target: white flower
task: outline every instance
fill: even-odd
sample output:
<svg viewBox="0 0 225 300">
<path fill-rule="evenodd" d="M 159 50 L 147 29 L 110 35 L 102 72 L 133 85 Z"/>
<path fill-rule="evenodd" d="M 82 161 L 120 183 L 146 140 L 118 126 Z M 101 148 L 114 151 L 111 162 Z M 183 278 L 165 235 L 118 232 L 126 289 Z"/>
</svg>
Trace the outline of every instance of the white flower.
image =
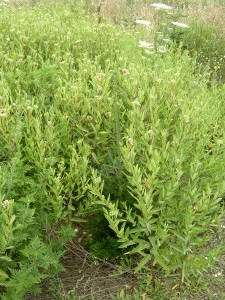
<svg viewBox="0 0 225 300">
<path fill-rule="evenodd" d="M 177 166 L 180 162 L 180 159 L 175 159 L 175 163 Z"/>
<path fill-rule="evenodd" d="M 135 20 L 135 23 L 149 26 L 151 23 L 150 21 L 144 20 Z"/>
<path fill-rule="evenodd" d="M 184 28 L 189 28 L 189 26 L 187 24 L 178 22 L 172 22 L 173 25 Z"/>
<path fill-rule="evenodd" d="M 0 118 L 4 118 L 7 117 L 7 113 L 6 113 L 5 109 L 0 109 Z"/>
<path fill-rule="evenodd" d="M 7 207 L 8 207 L 10 202 L 8 201 L 10 200 L 4 200 L 2 203 L 2 207 L 5 209 L 7 209 Z"/>
<path fill-rule="evenodd" d="M 166 10 L 170 10 L 173 8 L 170 6 L 166 5 L 162 3 L 154 3 L 152 4 L 151 5 L 151 6 L 158 10 L 162 9 Z"/>
<path fill-rule="evenodd" d="M 130 136 L 128 139 L 128 144 L 132 146 L 134 143 L 132 138 Z"/>
<path fill-rule="evenodd" d="M 115 216 L 116 215 L 116 211 L 110 211 L 109 215 L 110 213 L 110 216 Z"/>
<path fill-rule="evenodd" d="M 168 38 L 163 38 L 163 41 L 168 42 L 172 42 L 172 40 Z"/>
<path fill-rule="evenodd" d="M 153 49 L 154 47 L 155 46 L 145 41 L 139 41 L 138 45 L 139 47 Z"/>
<path fill-rule="evenodd" d="M 133 103 L 133 105 L 138 106 L 140 106 L 140 102 L 138 100 L 134 100 Z"/>
<path fill-rule="evenodd" d="M 219 272 L 213 275 L 215 276 L 213 277 L 217 277 L 223 275 L 221 274 L 223 273 Z"/>
<path fill-rule="evenodd" d="M 146 132 L 150 135 L 154 134 L 153 133 L 153 130 L 149 130 Z"/>
<path fill-rule="evenodd" d="M 94 183 L 97 185 L 99 185 L 101 182 L 101 177 L 97 177 L 94 179 Z"/>
<path fill-rule="evenodd" d="M 223 143 L 223 141 L 219 139 L 218 141 L 217 141 L 219 145 L 222 145 Z"/>
<path fill-rule="evenodd" d="M 190 117 L 188 115 L 184 115 L 184 119 L 185 123 L 188 123 L 190 119 Z"/>
<path fill-rule="evenodd" d="M 106 115 L 108 118 L 111 118 L 112 115 L 111 112 L 107 112 Z"/>
</svg>

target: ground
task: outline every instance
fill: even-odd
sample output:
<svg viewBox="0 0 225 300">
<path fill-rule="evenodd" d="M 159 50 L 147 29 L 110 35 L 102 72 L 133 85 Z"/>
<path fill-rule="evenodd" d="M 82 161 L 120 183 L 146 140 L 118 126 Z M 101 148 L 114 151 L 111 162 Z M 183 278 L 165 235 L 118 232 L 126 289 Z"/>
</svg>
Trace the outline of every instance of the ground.
<svg viewBox="0 0 225 300">
<path fill-rule="evenodd" d="M 82 240 L 83 231 L 81 226 L 78 234 L 73 241 L 66 246 L 67 251 L 61 262 L 65 268 L 65 272 L 60 273 L 54 280 L 45 280 L 42 285 L 43 292 L 35 296 L 31 295 L 27 296 L 26 300 L 89 300 L 99 300 L 110 300 L 117 296 L 116 300 L 120 299 L 119 292 L 124 289 L 126 293 L 131 295 L 138 282 L 138 277 L 130 270 L 121 269 L 119 266 L 108 261 L 101 260 L 95 257 L 86 250 L 83 245 Z M 196 280 L 190 287 L 186 286 L 183 293 L 179 296 L 176 292 L 174 283 L 170 284 L 162 282 L 163 290 L 159 295 L 149 299 L 144 292 L 140 292 L 139 298 L 130 298 L 128 299 L 148 300 L 152 299 L 157 300 L 168 299 L 199 300 L 221 300 L 225 299 L 225 288 L 224 284 L 225 274 L 225 260 L 222 255 L 215 264 L 214 268 L 207 271 L 204 275 L 200 283 Z M 210 248 L 223 244 L 225 240 L 225 230 L 222 230 L 219 234 L 215 235 L 214 238 L 208 246 Z M 224 229 L 225 220 L 220 228 Z M 126 299 L 121 296 L 121 299 Z"/>
</svg>

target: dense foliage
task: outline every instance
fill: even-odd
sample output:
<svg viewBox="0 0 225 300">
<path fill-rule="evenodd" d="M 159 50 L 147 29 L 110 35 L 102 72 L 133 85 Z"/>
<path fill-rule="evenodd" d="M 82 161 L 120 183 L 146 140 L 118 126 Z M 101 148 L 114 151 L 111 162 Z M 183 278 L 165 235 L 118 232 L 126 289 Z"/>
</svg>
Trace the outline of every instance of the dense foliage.
<svg viewBox="0 0 225 300">
<path fill-rule="evenodd" d="M 63 246 L 75 236 L 74 224 L 87 220 L 93 237 L 86 242 L 95 255 L 105 258 L 129 254 L 136 272 L 144 269 L 151 270 L 153 285 L 155 281 L 155 269 L 166 275 L 180 274 L 179 285 L 191 276 L 200 274 L 210 264 L 205 259 L 205 246 L 219 226 L 223 211 L 221 200 L 224 195 L 225 184 L 224 177 L 224 105 L 225 87 L 210 80 L 210 73 L 204 71 L 181 45 L 171 46 L 163 52 L 149 53 L 137 47 L 138 42 L 145 32 L 139 32 L 135 29 L 127 29 L 86 17 L 80 7 L 70 3 L 62 5 L 25 6 L 20 9 L 6 6 L 1 8 L 0 35 L 0 180 L 0 289 L 3 299 L 23 299 L 24 295 L 43 279 L 62 270 L 59 259 L 64 253 Z M 218 249 L 212 249 L 207 252 L 208 258 L 216 255 Z"/>
</svg>

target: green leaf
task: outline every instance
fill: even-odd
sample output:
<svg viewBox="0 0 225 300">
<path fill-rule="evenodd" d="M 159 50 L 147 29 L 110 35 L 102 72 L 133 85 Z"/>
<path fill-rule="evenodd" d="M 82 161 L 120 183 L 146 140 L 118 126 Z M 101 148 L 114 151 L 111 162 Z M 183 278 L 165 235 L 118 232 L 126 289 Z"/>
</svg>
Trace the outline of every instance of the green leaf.
<svg viewBox="0 0 225 300">
<path fill-rule="evenodd" d="M 2 235 L 0 235 L 0 251 L 3 252 L 4 252 L 7 245 L 7 242 L 4 236 Z"/>
<path fill-rule="evenodd" d="M 128 253 L 132 254 L 134 253 L 138 253 L 142 252 L 142 251 L 150 248 L 150 243 L 145 241 L 141 241 L 141 243 L 139 240 L 139 245 L 133 249 Z M 138 242 L 137 240 L 136 244 Z"/>
<path fill-rule="evenodd" d="M 177 236 L 182 242 L 186 243 L 185 237 L 184 239 L 182 236 L 175 232 L 173 232 L 175 236 Z"/>
<path fill-rule="evenodd" d="M 180 253 L 184 254 L 183 251 L 183 249 L 181 249 L 177 246 L 175 244 L 171 243 L 168 242 L 169 246 Z"/>
<path fill-rule="evenodd" d="M 135 242 L 131 240 L 132 241 L 128 241 L 123 243 L 118 247 L 121 248 L 127 248 L 129 246 L 137 244 Z"/>
<path fill-rule="evenodd" d="M 14 216 L 13 214 L 10 220 L 10 224 L 9 222 L 10 226 L 12 226 L 16 218 L 15 214 Z"/>
<path fill-rule="evenodd" d="M 76 222 L 84 222 L 82 223 L 87 222 L 87 220 L 77 217 L 73 217 L 71 220 L 71 221 Z"/>
<path fill-rule="evenodd" d="M 130 230 L 130 234 L 138 233 L 139 231 L 139 233 L 147 231 L 144 229 L 146 228 L 137 227 L 135 228 L 134 228 Z"/>
<path fill-rule="evenodd" d="M 74 211 L 75 209 L 75 207 L 74 206 L 69 204 L 68 207 L 68 209 Z"/>
<path fill-rule="evenodd" d="M 95 153 L 93 151 L 91 154 L 94 160 L 97 164 L 101 164 L 100 163 Z"/>
<path fill-rule="evenodd" d="M 1 255 L 0 260 L 4 260 L 10 262 L 13 260 L 8 256 L 2 256 Z"/>
<path fill-rule="evenodd" d="M 135 269 L 135 272 L 137 272 L 141 270 L 151 259 L 151 255 L 150 254 L 146 254 L 146 256 L 142 258 L 138 265 Z"/>
<path fill-rule="evenodd" d="M 158 263 L 161 267 L 164 267 L 162 268 L 166 271 L 170 271 L 170 269 L 165 263 L 160 254 L 154 257 L 154 261 Z"/>
<path fill-rule="evenodd" d="M 1 268 L 0 270 L 0 279 L 1 281 L 7 279 L 9 277 Z"/>
</svg>

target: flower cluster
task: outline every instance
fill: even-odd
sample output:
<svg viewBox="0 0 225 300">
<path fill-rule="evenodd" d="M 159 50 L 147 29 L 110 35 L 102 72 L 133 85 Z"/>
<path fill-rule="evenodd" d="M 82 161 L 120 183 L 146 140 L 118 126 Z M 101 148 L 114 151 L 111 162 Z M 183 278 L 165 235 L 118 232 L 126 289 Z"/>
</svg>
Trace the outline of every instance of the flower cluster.
<svg viewBox="0 0 225 300">
<path fill-rule="evenodd" d="M 0 118 L 4 118 L 7 117 L 7 114 L 5 109 L 0 109 Z"/>
<path fill-rule="evenodd" d="M 2 205 L 3 209 L 7 209 L 10 203 L 10 201 L 8 200 L 4 200 L 2 203 Z"/>
<path fill-rule="evenodd" d="M 189 26 L 187 24 L 178 22 L 171 22 L 173 25 L 184 28 L 189 28 Z"/>
<path fill-rule="evenodd" d="M 146 48 L 153 49 L 154 47 L 154 45 L 149 43 L 145 41 L 139 41 L 138 46 L 142 48 Z"/>
<path fill-rule="evenodd" d="M 159 52 L 163 53 L 167 50 L 165 46 L 157 46 L 158 40 L 156 37 L 157 42 L 153 45 L 146 41 L 139 41 L 138 46 L 142 48 L 153 49 L 158 51 Z M 159 11 L 167 13 L 167 11 L 171 11 L 173 8 L 174 7 L 161 3 L 154 3 L 150 5 L 155 9 Z M 149 26 L 153 24 L 154 25 L 151 21 L 147 20 L 138 19 L 134 21 L 136 22 L 134 23 L 144 25 L 149 27 Z M 174 21 L 170 24 L 176 27 L 185 28 L 189 28 L 189 26 L 187 24 L 175 21 Z M 167 43 L 168 43 L 172 42 L 172 40 L 168 38 L 164 38 L 161 40 Z M 166 23 L 161 23 L 160 26 L 164 26 L 165 28 Z M 152 52 L 146 50 L 146 54 L 147 53 L 151 54 Z M 155 24 L 156 28 L 158 24 Z M 158 33 L 158 31 L 156 30 L 157 31 L 156 36 Z M 160 34 L 161 35 L 162 35 L 161 31 Z M 159 34 L 158 37 L 159 39 Z"/>
<path fill-rule="evenodd" d="M 172 10 L 172 7 L 168 5 L 166 5 L 162 3 L 154 3 L 152 4 L 151 5 L 151 6 L 158 10 Z"/>
<path fill-rule="evenodd" d="M 151 22 L 146 20 L 135 20 L 135 23 L 138 24 L 147 25 L 147 26 L 151 25 Z"/>
</svg>

